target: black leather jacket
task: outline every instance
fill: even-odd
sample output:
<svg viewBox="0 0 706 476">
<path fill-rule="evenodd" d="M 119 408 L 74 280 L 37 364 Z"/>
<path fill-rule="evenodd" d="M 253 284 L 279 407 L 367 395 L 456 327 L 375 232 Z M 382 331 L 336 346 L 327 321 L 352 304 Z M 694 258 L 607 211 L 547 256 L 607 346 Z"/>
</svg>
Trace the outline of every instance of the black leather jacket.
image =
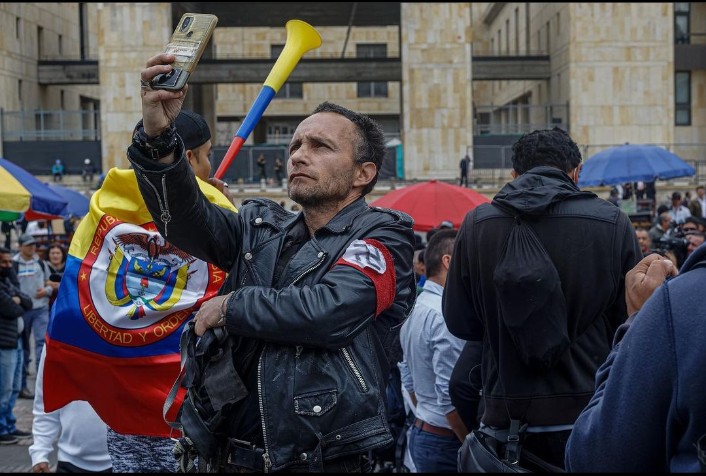
<svg viewBox="0 0 706 476">
<path fill-rule="evenodd" d="M 414 237 L 411 217 L 395 211 L 372 208 L 361 198 L 341 211 L 294 255 L 274 288 L 274 273 L 287 231 L 303 218 L 302 214 L 292 214 L 268 199 L 247 200 L 236 214 L 209 204 L 200 192 L 192 171 L 183 156 L 169 167 L 156 164 L 131 146 L 127 154 L 134 166 L 140 190 L 159 230 L 168 241 L 197 257 L 230 272 L 220 293 L 235 291 L 227 310 L 227 330 L 245 338 L 258 339 L 265 343 L 257 364 L 260 409 L 266 455 L 266 469 L 277 470 L 312 459 L 320 461 L 361 453 L 393 443 L 384 408 L 387 370 L 384 354 L 396 327 L 400 325 L 413 306 L 415 291 L 412 263 Z M 371 279 L 355 268 L 335 264 L 352 241 L 359 239 L 377 239 L 391 254 L 396 278 L 393 304 L 375 316 L 379 297 Z"/>
<path fill-rule="evenodd" d="M 0 278 L 0 349 L 16 349 L 18 344 L 18 324 L 17 320 L 27 311 L 32 309 L 32 301 L 30 297 L 20 291 L 19 284 L 12 270 L 13 277 Z M 16 296 L 20 298 L 20 303 L 16 304 L 12 298 Z"/>
</svg>

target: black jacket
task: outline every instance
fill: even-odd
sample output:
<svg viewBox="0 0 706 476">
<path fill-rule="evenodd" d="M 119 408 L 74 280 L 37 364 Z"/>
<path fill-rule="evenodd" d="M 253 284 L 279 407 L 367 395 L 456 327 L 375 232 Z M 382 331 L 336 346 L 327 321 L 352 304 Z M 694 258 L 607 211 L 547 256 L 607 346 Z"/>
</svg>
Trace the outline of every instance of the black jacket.
<svg viewBox="0 0 706 476">
<path fill-rule="evenodd" d="M 230 272 L 220 293 L 235 291 L 227 311 L 227 330 L 244 338 L 261 342 L 264 347 L 257 361 L 259 400 L 268 469 L 279 470 L 296 463 L 309 462 L 312 469 L 320 469 L 321 461 L 352 454 L 360 454 L 392 443 L 385 407 L 385 390 L 388 372 L 384 349 L 394 340 L 393 328 L 400 325 L 411 309 L 416 294 L 412 264 L 414 238 L 410 216 L 394 211 L 370 208 L 362 198 L 342 210 L 292 257 L 275 285 L 274 274 L 287 231 L 303 219 L 302 214 L 292 214 L 270 200 L 262 199 L 246 201 L 237 213 L 226 211 L 209 203 L 199 191 L 192 171 L 183 156 L 167 168 L 143 157 L 131 146 L 127 154 L 135 168 L 140 190 L 159 230 L 167 240 L 191 254 Z M 376 306 L 385 299 L 375 291 L 372 279 L 352 267 L 336 264 L 352 240 L 376 239 L 391 253 L 396 283 L 388 289 L 393 302 L 376 316 Z"/>
<path fill-rule="evenodd" d="M 536 167 L 509 183 L 496 195 L 495 200 L 519 211 L 534 230 L 550 255 L 559 274 L 567 307 L 568 329 L 571 345 L 554 367 L 544 372 L 530 369 L 520 359 L 501 320 L 492 276 L 514 221 L 513 217 L 491 204 L 480 205 L 466 216 L 458 235 L 443 299 L 444 316 L 449 330 L 459 338 L 483 342 L 482 367 L 485 409 L 482 421 L 491 426 L 508 427 L 508 413 L 532 425 L 559 425 L 572 424 L 593 394 L 595 372 L 608 355 L 615 330 L 627 317 L 624 289 L 624 275 L 643 257 L 630 220 L 620 209 L 590 192 L 581 192 L 565 173 L 551 167 Z"/>
<path fill-rule="evenodd" d="M 32 301 L 30 297 L 20 291 L 19 285 L 13 277 L 8 277 L 4 278 L 0 278 L 0 349 L 16 349 L 19 335 L 17 319 L 21 317 L 25 312 L 32 309 Z M 19 296 L 20 304 L 18 304 L 11 298 Z"/>
</svg>

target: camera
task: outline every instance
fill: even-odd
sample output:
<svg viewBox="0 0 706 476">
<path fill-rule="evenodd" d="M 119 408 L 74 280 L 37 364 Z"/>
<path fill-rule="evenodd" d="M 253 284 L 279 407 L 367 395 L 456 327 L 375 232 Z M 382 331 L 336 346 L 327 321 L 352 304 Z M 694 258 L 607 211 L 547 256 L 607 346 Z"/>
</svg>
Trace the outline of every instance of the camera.
<svg viewBox="0 0 706 476">
<path fill-rule="evenodd" d="M 666 253 L 671 252 L 676 259 L 678 268 L 682 265 L 687 255 L 689 242 L 682 231 L 680 227 L 676 227 L 670 236 L 662 236 L 656 243 L 656 248 L 654 251 L 664 256 Z"/>
<path fill-rule="evenodd" d="M 670 237 L 661 237 L 657 243 L 657 249 L 663 251 L 668 251 L 672 250 L 677 251 L 682 251 L 686 252 L 689 242 L 685 237 L 681 236 L 674 236 Z"/>
<path fill-rule="evenodd" d="M 180 30 L 181 31 L 183 32 L 187 30 L 187 29 L 191 24 L 193 20 L 193 17 L 189 16 L 185 17 L 181 25 Z"/>
</svg>

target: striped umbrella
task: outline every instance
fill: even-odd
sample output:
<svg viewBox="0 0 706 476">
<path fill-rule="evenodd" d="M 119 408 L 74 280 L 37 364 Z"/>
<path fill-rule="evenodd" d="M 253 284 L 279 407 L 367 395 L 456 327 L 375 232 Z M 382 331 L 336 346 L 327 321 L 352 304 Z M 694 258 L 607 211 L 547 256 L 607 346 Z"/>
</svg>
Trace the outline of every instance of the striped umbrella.
<svg viewBox="0 0 706 476">
<path fill-rule="evenodd" d="M 24 169 L 0 156 L 0 221 L 12 221 L 17 219 L 23 212 L 27 220 L 32 220 L 62 218 L 68 216 L 68 203 L 65 199 Z"/>
</svg>

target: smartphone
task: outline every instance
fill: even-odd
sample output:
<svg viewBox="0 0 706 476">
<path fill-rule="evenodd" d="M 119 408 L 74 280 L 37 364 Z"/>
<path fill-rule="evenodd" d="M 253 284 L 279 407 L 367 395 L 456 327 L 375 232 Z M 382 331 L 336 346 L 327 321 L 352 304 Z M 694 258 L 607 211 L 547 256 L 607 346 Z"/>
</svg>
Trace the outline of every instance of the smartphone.
<svg viewBox="0 0 706 476">
<path fill-rule="evenodd" d="M 186 84 L 190 76 L 193 72 L 216 26 L 218 20 L 217 16 L 210 14 L 185 13 L 181 18 L 171 37 L 170 41 L 167 45 L 164 52 L 174 54 L 177 58 L 172 64 L 173 68 L 171 72 L 155 76 L 151 83 L 152 89 L 162 89 L 174 91 L 181 90 Z"/>
</svg>

